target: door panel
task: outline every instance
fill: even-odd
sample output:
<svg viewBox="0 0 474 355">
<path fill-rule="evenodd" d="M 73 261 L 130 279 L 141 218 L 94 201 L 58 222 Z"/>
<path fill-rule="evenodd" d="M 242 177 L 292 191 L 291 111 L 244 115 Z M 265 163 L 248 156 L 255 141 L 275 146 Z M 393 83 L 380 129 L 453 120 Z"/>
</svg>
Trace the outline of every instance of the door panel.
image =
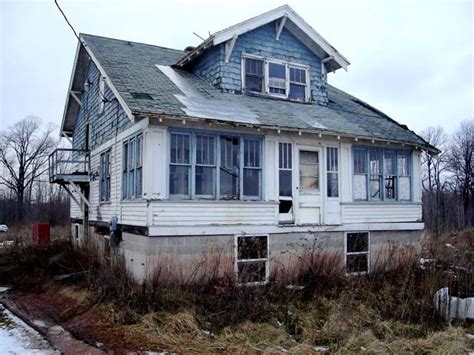
<svg viewBox="0 0 474 355">
<path fill-rule="evenodd" d="M 321 224 L 321 171 L 320 150 L 316 148 L 312 148 L 298 147 L 298 186 L 297 190 L 298 200 L 298 213 L 297 224 Z"/>
</svg>

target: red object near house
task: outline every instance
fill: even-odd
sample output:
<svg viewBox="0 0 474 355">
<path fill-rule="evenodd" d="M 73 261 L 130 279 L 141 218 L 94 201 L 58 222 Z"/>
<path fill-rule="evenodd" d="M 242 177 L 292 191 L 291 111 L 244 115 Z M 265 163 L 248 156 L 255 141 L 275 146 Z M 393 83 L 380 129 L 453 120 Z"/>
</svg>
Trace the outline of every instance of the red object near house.
<svg viewBox="0 0 474 355">
<path fill-rule="evenodd" d="M 50 240 L 50 225 L 48 224 L 33 224 L 32 227 L 32 239 L 34 243 L 39 244 L 48 244 Z"/>
</svg>

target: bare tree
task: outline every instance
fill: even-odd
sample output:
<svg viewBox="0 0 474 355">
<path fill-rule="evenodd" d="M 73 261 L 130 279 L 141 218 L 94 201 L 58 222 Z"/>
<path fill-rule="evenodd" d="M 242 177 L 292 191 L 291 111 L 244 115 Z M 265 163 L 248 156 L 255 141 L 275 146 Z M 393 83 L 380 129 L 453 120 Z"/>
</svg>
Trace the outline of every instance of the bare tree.
<svg viewBox="0 0 474 355">
<path fill-rule="evenodd" d="M 448 142 L 448 136 L 441 126 L 429 127 L 422 132 L 421 135 L 429 144 L 437 148 L 441 151 L 439 154 L 435 154 L 425 151 L 422 153 L 422 164 L 423 168 L 422 177 L 422 185 L 424 190 L 432 193 L 436 191 L 443 191 L 446 181 L 445 177 L 447 171 L 448 165 L 447 166 L 448 160 L 447 150 Z"/>
<path fill-rule="evenodd" d="M 21 220 L 23 216 L 23 207 L 26 197 L 31 197 L 31 189 L 35 181 L 48 170 L 48 155 L 57 144 L 56 140 L 52 138 L 53 127 L 49 126 L 42 130 L 41 120 L 35 116 L 27 116 L 22 120 L 0 133 L 0 166 L 4 171 L 0 176 L 0 185 L 4 185 L 15 193 L 17 204 L 17 219 Z"/>
<path fill-rule="evenodd" d="M 449 168 L 452 173 L 453 191 L 461 194 L 464 216 L 464 226 L 468 226 L 470 224 L 474 224 L 474 214 L 471 210 L 473 198 L 473 175 L 474 171 L 473 167 L 474 163 L 474 120 L 467 120 L 462 122 L 460 126 L 453 135 L 449 149 Z"/>
</svg>

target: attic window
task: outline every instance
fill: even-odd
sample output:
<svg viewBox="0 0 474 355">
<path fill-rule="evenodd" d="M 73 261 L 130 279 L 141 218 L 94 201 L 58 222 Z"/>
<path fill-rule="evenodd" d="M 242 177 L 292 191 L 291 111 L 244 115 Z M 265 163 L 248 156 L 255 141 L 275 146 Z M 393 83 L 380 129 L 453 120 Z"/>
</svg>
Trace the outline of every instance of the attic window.
<svg viewBox="0 0 474 355">
<path fill-rule="evenodd" d="M 306 102 L 310 99 L 309 80 L 309 67 L 303 65 L 276 60 L 270 59 L 266 59 L 255 56 L 246 55 L 242 58 L 243 78 L 243 91 L 253 93 L 265 94 L 271 96 Z"/>
<path fill-rule="evenodd" d="M 153 100 L 153 98 L 150 94 L 137 92 L 132 92 L 130 93 L 134 99 L 145 100 Z"/>
</svg>

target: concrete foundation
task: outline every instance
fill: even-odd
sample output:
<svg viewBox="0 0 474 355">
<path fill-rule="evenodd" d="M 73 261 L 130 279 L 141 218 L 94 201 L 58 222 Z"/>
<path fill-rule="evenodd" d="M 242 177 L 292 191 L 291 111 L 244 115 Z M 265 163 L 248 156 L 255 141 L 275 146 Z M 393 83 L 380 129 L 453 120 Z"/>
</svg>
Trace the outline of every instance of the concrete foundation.
<svg viewBox="0 0 474 355">
<path fill-rule="evenodd" d="M 160 277 L 178 282 L 194 282 L 210 275 L 234 274 L 235 250 L 235 235 L 205 236 L 168 236 L 152 237 L 123 233 L 123 241 L 120 246 L 124 256 L 127 267 L 137 280 L 141 281 L 150 276 L 159 274 Z M 299 233 L 270 234 L 268 239 L 269 247 L 270 273 L 287 273 L 292 271 L 305 256 L 323 257 L 334 259 L 330 261 L 344 272 L 345 232 Z M 380 267 L 394 267 L 410 254 L 419 250 L 422 230 L 413 231 L 370 231 L 370 250 L 369 257 L 371 270 Z"/>
</svg>

